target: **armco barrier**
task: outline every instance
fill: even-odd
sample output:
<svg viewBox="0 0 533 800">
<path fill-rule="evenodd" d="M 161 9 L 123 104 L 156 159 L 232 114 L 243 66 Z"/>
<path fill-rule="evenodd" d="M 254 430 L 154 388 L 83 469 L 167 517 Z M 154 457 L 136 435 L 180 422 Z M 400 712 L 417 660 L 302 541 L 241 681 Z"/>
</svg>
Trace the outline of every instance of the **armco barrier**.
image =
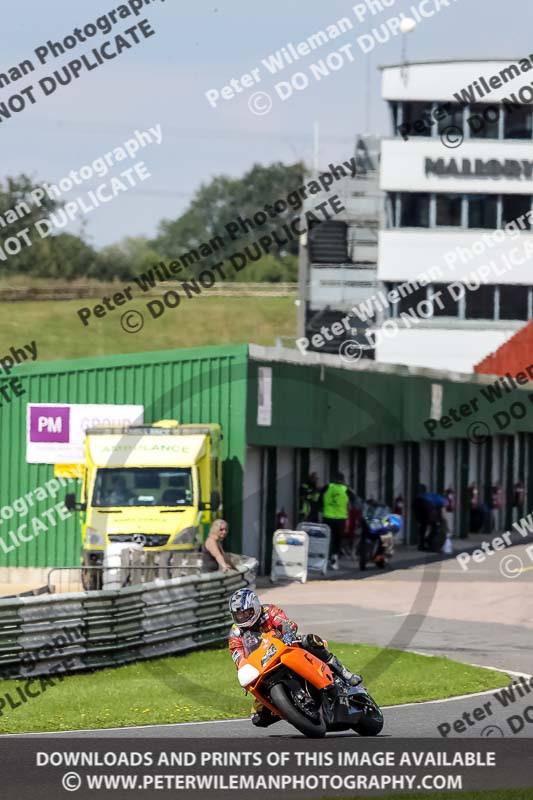
<svg viewBox="0 0 533 800">
<path fill-rule="evenodd" d="M 0 678 L 20 677 L 79 671 L 95 668 L 118 666 L 145 659 L 184 652 L 222 641 L 227 637 L 231 620 L 227 607 L 229 595 L 239 587 L 254 585 L 257 563 L 253 558 L 232 555 L 236 569 L 226 573 L 214 572 L 110 590 L 12 598 L 0 600 Z"/>
</svg>

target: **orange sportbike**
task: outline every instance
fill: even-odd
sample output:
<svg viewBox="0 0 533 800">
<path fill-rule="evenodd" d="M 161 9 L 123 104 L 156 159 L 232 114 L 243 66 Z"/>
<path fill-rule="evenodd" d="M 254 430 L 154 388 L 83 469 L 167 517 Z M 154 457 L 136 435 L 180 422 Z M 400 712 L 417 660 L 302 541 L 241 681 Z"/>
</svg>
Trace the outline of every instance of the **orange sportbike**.
<svg viewBox="0 0 533 800">
<path fill-rule="evenodd" d="M 240 662 L 238 677 L 240 685 L 273 713 L 284 719 L 308 737 L 321 738 L 329 731 L 353 730 L 362 736 L 371 736 L 379 734 L 383 726 L 383 714 L 364 686 L 350 687 L 338 676 L 333 674 L 328 665 L 300 646 L 297 640 L 292 644 L 287 644 L 274 633 L 258 633 L 246 632 L 245 636 L 248 657 Z"/>
</svg>

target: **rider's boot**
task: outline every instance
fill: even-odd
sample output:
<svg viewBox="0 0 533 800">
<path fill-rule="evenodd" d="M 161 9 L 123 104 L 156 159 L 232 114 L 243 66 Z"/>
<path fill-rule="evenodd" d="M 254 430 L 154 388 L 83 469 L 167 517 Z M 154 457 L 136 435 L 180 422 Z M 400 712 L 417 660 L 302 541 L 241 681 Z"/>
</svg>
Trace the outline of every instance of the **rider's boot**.
<svg viewBox="0 0 533 800">
<path fill-rule="evenodd" d="M 257 727 L 266 728 L 275 723 L 280 721 L 281 719 L 279 716 L 275 715 L 266 707 L 262 707 L 259 711 L 254 711 L 251 716 L 251 721 L 253 725 Z"/>
<path fill-rule="evenodd" d="M 355 687 L 362 683 L 362 677 L 348 670 L 333 653 L 332 653 L 326 662 L 332 671 L 346 682 L 350 687 Z"/>
</svg>

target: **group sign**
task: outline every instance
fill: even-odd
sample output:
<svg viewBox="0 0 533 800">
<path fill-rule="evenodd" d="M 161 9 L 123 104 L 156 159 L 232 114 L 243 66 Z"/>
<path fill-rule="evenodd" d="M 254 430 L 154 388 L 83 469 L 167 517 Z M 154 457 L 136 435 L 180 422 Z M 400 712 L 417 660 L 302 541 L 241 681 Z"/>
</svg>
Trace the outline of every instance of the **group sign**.
<svg viewBox="0 0 533 800">
<path fill-rule="evenodd" d="M 89 428 L 99 425 L 120 426 L 143 425 L 144 407 L 141 405 L 73 404 L 47 404 L 29 403 L 27 407 L 27 438 L 26 459 L 27 463 L 42 464 L 79 464 L 84 462 L 84 447 L 85 431 Z"/>
</svg>

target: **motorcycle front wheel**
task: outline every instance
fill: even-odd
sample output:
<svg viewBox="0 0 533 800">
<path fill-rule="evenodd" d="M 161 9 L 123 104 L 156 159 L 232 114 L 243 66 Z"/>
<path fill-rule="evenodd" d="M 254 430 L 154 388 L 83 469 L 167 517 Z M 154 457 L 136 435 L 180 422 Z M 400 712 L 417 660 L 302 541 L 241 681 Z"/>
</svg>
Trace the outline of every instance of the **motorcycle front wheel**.
<svg viewBox="0 0 533 800">
<path fill-rule="evenodd" d="M 327 728 L 321 708 L 319 711 L 317 720 L 308 717 L 294 706 L 290 691 L 284 684 L 279 683 L 272 687 L 270 694 L 274 705 L 278 708 L 287 721 L 300 731 L 304 735 L 311 738 L 321 738 L 325 736 Z"/>
<path fill-rule="evenodd" d="M 368 694 L 368 702 L 365 706 L 363 714 L 357 725 L 353 726 L 353 730 L 361 736 L 375 736 L 379 734 L 383 728 L 384 722 L 382 711 Z"/>
</svg>

